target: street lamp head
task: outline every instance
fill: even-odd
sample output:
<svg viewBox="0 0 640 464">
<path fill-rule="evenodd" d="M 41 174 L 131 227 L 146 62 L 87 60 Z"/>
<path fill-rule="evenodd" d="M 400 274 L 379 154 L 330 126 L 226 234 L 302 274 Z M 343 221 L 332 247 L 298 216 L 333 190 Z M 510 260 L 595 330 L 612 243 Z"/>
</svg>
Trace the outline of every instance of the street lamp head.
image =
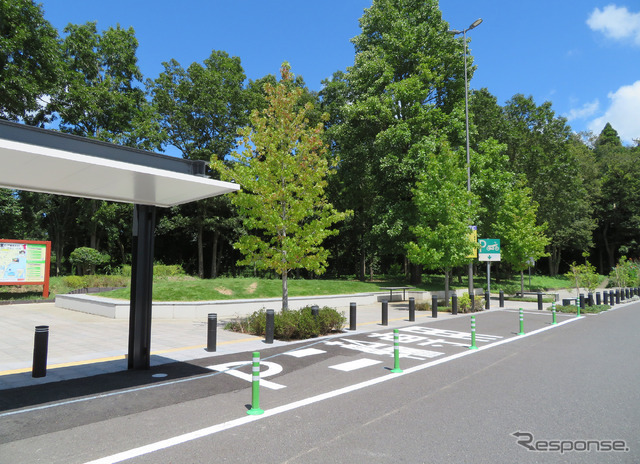
<svg viewBox="0 0 640 464">
<path fill-rule="evenodd" d="M 484 21 L 480 18 L 478 19 L 470 25 L 467 31 L 473 29 L 482 23 Z"/>
<path fill-rule="evenodd" d="M 462 31 L 454 29 L 450 30 L 447 32 L 453 35 L 455 35 L 463 33 Z"/>
</svg>

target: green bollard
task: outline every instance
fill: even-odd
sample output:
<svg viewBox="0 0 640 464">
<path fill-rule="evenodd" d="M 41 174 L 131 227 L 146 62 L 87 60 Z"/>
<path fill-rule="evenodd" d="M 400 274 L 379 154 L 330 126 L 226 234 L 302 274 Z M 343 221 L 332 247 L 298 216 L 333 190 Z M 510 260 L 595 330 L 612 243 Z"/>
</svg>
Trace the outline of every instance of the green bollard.
<svg viewBox="0 0 640 464">
<path fill-rule="evenodd" d="M 552 325 L 556 325 L 557 324 L 556 319 L 556 301 L 552 302 Z"/>
<path fill-rule="evenodd" d="M 400 373 L 404 372 L 400 369 L 399 354 L 399 329 L 394 329 L 394 368 L 390 371 L 393 373 Z"/>
<path fill-rule="evenodd" d="M 264 413 L 264 410 L 260 409 L 259 393 L 260 377 L 260 356 L 259 352 L 254 352 L 253 355 L 252 380 L 252 405 L 251 409 L 247 411 L 247 414 L 252 415 L 260 415 Z"/>
<path fill-rule="evenodd" d="M 520 322 L 520 333 L 519 331 L 518 335 L 523 335 L 525 334 L 524 329 L 524 323 L 523 310 L 521 307 L 519 312 L 520 316 L 519 315 Z"/>
<path fill-rule="evenodd" d="M 577 317 L 581 317 L 581 313 L 580 311 L 581 309 L 580 304 L 577 304 Z"/>
<path fill-rule="evenodd" d="M 468 348 L 474 350 L 479 348 L 476 345 L 476 327 L 475 316 L 471 316 L 471 346 Z"/>
</svg>

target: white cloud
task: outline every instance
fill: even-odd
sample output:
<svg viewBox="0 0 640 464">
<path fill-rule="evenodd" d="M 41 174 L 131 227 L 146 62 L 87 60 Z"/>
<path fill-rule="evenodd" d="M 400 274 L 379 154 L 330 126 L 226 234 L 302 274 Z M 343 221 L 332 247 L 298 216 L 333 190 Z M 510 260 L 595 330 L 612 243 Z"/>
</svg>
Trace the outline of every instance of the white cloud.
<svg viewBox="0 0 640 464">
<path fill-rule="evenodd" d="M 587 20 L 587 24 L 592 30 L 602 32 L 606 37 L 619 40 L 631 39 L 636 45 L 640 45 L 640 12 L 636 13 L 631 12 L 625 7 L 618 7 L 614 4 L 606 5 L 602 11 L 596 7 Z"/>
<path fill-rule="evenodd" d="M 640 138 L 640 80 L 630 85 L 620 87 L 617 91 L 608 93 L 608 97 L 611 102 L 604 115 L 593 120 L 589 125 L 589 129 L 597 135 L 601 132 L 608 121 L 618 133 L 624 143 L 631 144 L 633 139 Z"/>
<path fill-rule="evenodd" d="M 584 119 L 589 117 L 595 114 L 599 108 L 599 100 L 597 99 L 592 102 L 586 103 L 580 108 L 572 108 L 565 116 L 569 122 L 576 119 Z"/>
</svg>

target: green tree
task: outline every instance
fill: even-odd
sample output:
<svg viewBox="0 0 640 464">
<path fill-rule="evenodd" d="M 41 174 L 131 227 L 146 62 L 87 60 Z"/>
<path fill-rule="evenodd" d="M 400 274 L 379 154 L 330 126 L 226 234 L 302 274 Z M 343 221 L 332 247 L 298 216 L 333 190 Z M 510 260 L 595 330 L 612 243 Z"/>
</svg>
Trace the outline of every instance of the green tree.
<svg viewBox="0 0 640 464">
<path fill-rule="evenodd" d="M 177 148 L 185 159 L 209 161 L 213 156 L 222 161 L 236 146 L 237 130 L 247 122 L 247 95 L 243 87 L 245 76 L 239 57 L 231 57 L 224 51 L 213 51 L 203 63 L 192 63 L 186 70 L 175 60 L 163 63 L 164 70 L 155 81 L 148 81 L 147 86 L 159 118 L 160 125 L 167 136 L 166 143 Z M 233 217 L 227 196 L 198 201 L 194 204 L 181 207 L 178 215 L 180 227 L 185 225 L 197 235 L 198 276 L 204 277 L 204 248 L 205 232 L 211 231 L 213 236 L 213 264 L 217 262 L 218 239 L 223 231 L 234 230 Z M 217 217 L 219 221 L 213 222 L 211 217 Z"/>
<path fill-rule="evenodd" d="M 519 271 L 521 276 L 521 292 L 524 293 L 524 271 L 529 264 L 530 260 L 536 260 L 547 255 L 545 248 L 549 243 L 549 239 L 544 233 L 547 227 L 546 223 L 538 225 L 536 215 L 539 206 L 531 197 L 531 190 L 522 179 L 519 179 L 507 194 L 504 202 L 498 212 L 494 229 L 501 241 L 501 259 L 513 266 L 514 270 Z"/>
<path fill-rule="evenodd" d="M 42 109 L 46 106 L 46 97 L 54 92 L 58 85 L 61 72 L 61 54 L 57 30 L 44 18 L 42 8 L 32 0 L 1 0 L 0 5 L 0 119 L 21 120 L 33 125 L 44 123 L 47 119 L 47 112 Z"/>
<path fill-rule="evenodd" d="M 0 222 L 0 238 L 12 239 L 22 239 L 22 223 L 21 219 L 22 213 L 22 207 L 19 201 L 18 192 L 8 189 L 0 188 L 0 216 L 2 219 Z"/>
<path fill-rule="evenodd" d="M 223 179 L 238 182 L 243 190 L 232 196 L 232 201 L 241 215 L 246 229 L 255 233 L 242 236 L 235 246 L 246 256 L 239 264 L 254 265 L 260 269 L 272 269 L 282 276 L 282 308 L 288 309 L 287 274 L 294 269 L 305 269 L 321 274 L 326 269 L 328 253 L 322 246 L 323 239 L 338 232 L 330 227 L 346 217 L 346 213 L 338 212 L 325 198 L 326 178 L 331 167 L 323 154 L 322 123 L 310 128 L 306 115 L 312 108 L 308 103 L 303 110 L 296 111 L 295 106 L 302 92 L 300 88 L 292 88 L 289 84 L 293 77 L 287 63 L 281 67 L 281 81 L 275 86 L 266 84 L 268 107 L 261 112 L 254 110 L 251 116 L 251 125 L 240 131 L 242 150 L 235 154 L 229 166 L 214 156 L 211 165 L 220 172 Z"/>
<path fill-rule="evenodd" d="M 552 275 L 557 274 L 563 251 L 570 250 L 585 251 L 592 247 L 593 230 L 596 226 L 592 202 L 588 195 L 580 170 L 579 163 L 570 147 L 571 139 L 571 131 L 565 119 L 554 114 L 550 101 L 537 106 L 532 97 L 516 95 L 503 107 L 508 129 L 506 136 L 501 142 L 506 143 L 511 168 L 515 173 L 524 175 L 531 190 L 532 199 L 539 205 L 538 214 L 538 224 L 547 223 L 550 241 L 549 246 L 549 270 Z"/>
<path fill-rule="evenodd" d="M 437 141 L 437 146 L 428 156 L 426 168 L 414 190 L 414 203 L 418 219 L 417 225 L 410 228 L 417 238 L 407 245 L 408 255 L 412 262 L 420 264 L 429 269 L 442 269 L 445 274 L 445 300 L 448 305 L 450 276 L 453 268 L 469 262 L 468 256 L 472 254 L 475 244 L 470 238 L 469 223 L 474 219 L 471 204 L 477 202 L 477 197 L 466 190 L 466 169 L 460 156 L 454 156 L 446 141 Z"/>
<path fill-rule="evenodd" d="M 375 262 L 375 257 L 365 257 L 367 252 L 383 254 L 395 259 L 406 254 L 406 244 L 413 238 L 409 228 L 415 223 L 412 190 L 425 166 L 426 151 L 422 147 L 430 137 L 448 135 L 453 146 L 464 146 L 464 119 L 449 116 L 455 111 L 461 114 L 464 97 L 464 64 L 461 40 L 448 33 L 449 25 L 443 20 L 437 0 L 375 0 L 360 19 L 361 33 L 352 40 L 356 53 L 354 63 L 345 74 L 335 74 L 331 85 L 323 93 L 326 105 L 331 106 L 336 100 L 344 102 L 339 113 L 332 110 L 332 150 L 340 156 L 339 174 L 341 187 L 336 189 L 348 202 L 344 206 L 355 211 L 350 233 L 351 247 L 365 260 Z M 413 282 L 419 279 L 418 267 L 413 267 Z"/>
</svg>

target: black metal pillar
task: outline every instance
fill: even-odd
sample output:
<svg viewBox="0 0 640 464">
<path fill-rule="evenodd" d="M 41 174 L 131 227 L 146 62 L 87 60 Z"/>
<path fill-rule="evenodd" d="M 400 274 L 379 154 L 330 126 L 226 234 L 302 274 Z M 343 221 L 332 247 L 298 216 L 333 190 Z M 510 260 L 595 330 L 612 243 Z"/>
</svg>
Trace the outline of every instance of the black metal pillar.
<svg viewBox="0 0 640 464">
<path fill-rule="evenodd" d="M 156 213 L 156 207 L 136 204 L 134 207 L 132 268 L 130 306 L 128 368 L 141 370 L 150 368 L 150 351 L 152 308 L 152 294 L 154 247 L 154 236 Z"/>
</svg>

